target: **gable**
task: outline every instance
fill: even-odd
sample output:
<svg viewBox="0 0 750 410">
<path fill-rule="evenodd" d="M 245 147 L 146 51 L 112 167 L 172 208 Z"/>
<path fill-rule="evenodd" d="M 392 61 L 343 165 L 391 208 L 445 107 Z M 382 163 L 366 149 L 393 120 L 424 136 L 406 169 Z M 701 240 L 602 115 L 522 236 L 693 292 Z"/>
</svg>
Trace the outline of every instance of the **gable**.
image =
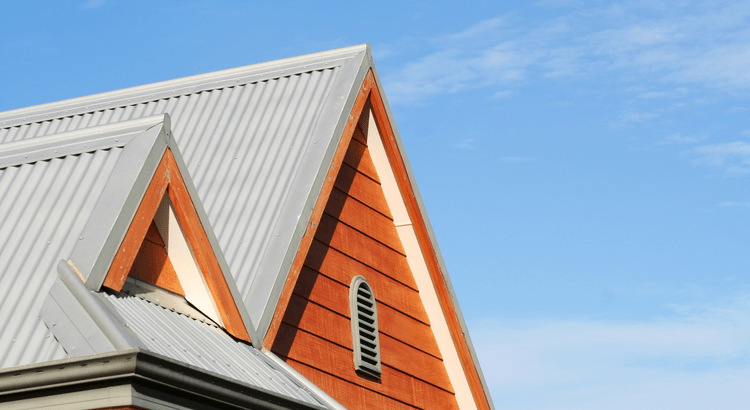
<svg viewBox="0 0 750 410">
<path fill-rule="evenodd" d="M 101 286 L 120 292 L 128 276 L 151 283 L 182 295 L 238 339 L 251 342 L 250 337 L 213 249 L 195 208 L 171 149 L 167 147 L 134 216 L 116 252 Z"/>
<path fill-rule="evenodd" d="M 432 331 L 370 154 L 366 136 L 358 125 L 348 147 L 288 306 L 270 349 L 318 385 L 333 384 L 330 394 L 348 408 L 414 407 L 419 408 L 458 408 L 452 386 Z M 355 337 L 350 328 L 350 282 L 360 276 L 368 281 L 376 299 L 382 369 L 379 380 L 355 371 L 352 361 Z"/>
<path fill-rule="evenodd" d="M 400 368 L 392 361 L 405 356 L 395 353 L 389 360 L 387 351 L 382 351 L 383 365 L 408 375 L 420 385 L 435 388 L 432 398 L 445 394 L 454 394 L 460 408 L 492 408 L 479 368 L 441 261 L 411 174 L 402 154 L 402 148 L 391 127 L 390 116 L 371 71 L 364 80 L 340 141 L 308 226 L 308 232 L 301 242 L 286 285 L 279 300 L 273 320 L 264 340 L 270 346 L 276 343 L 279 353 L 289 349 L 290 355 L 297 343 L 296 339 L 317 333 L 310 329 L 303 331 L 293 325 L 288 313 L 302 318 L 308 309 L 321 310 L 299 298 L 304 294 L 304 283 L 323 284 L 330 278 L 325 274 L 309 279 L 310 269 L 319 274 L 323 273 L 310 266 L 314 250 L 323 250 L 326 259 L 341 253 L 344 261 L 354 260 L 392 281 L 385 292 L 400 295 L 408 294 L 404 287 L 416 292 L 429 329 L 416 332 L 437 345 L 436 355 L 431 355 L 425 350 L 410 351 Z M 350 264 L 341 270 L 349 277 L 360 268 Z M 370 391 L 377 391 L 386 385 L 384 372 L 383 385 L 370 385 Z M 391 220 L 385 224 L 374 223 L 384 217 Z M 328 341 L 336 345 L 345 340 L 341 334 L 338 342 Z M 435 402 L 450 403 L 444 396 Z M 332 329 L 321 327 L 319 331 L 331 333 Z M 362 377 L 352 377 L 349 381 L 362 381 Z M 388 326 L 384 318 L 380 323 L 381 328 Z M 407 396 L 417 388 L 401 392 Z M 308 366 L 311 378 L 315 366 Z M 427 373 L 417 374 L 424 369 L 432 369 Z M 384 332 L 384 342 L 391 336 Z M 345 352 L 339 349 L 339 356 L 345 356 Z"/>
</svg>

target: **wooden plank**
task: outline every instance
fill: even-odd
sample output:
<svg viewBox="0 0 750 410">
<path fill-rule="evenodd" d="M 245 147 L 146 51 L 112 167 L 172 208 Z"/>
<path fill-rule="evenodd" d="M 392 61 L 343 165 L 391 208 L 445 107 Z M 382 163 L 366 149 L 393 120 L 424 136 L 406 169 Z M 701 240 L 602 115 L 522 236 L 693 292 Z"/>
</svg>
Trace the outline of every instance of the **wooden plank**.
<svg viewBox="0 0 750 410">
<path fill-rule="evenodd" d="M 380 185 L 376 182 L 363 174 L 356 171 L 356 169 L 346 164 L 342 164 L 335 182 L 335 187 L 391 219 L 393 218 L 383 193 Z"/>
<path fill-rule="evenodd" d="M 349 351 L 347 363 L 351 363 L 352 353 L 352 337 L 349 319 L 293 294 L 288 307 L 290 314 L 285 316 L 285 323 L 309 334 L 314 335 Z M 381 360 L 383 364 L 448 391 L 452 391 L 452 387 L 442 360 L 432 356 L 418 349 L 408 345 L 380 331 Z M 290 353 L 289 357 L 301 358 Z M 300 343 L 299 339 L 294 343 Z M 290 345 L 288 349 L 294 349 Z"/>
<path fill-rule="evenodd" d="M 371 156 L 369 150 L 365 144 L 355 139 L 352 139 L 343 162 L 380 184 L 381 183 Z"/>
<path fill-rule="evenodd" d="M 170 183 L 168 193 L 174 207 L 176 215 L 183 229 L 184 233 L 215 302 L 226 330 L 237 338 L 251 343 L 248 333 L 214 252 L 199 218 L 178 167 L 170 150 L 168 148 L 164 157 L 168 159 L 169 169 L 169 179 Z"/>
<path fill-rule="evenodd" d="M 459 410 L 459 405 L 454 394 L 443 390 L 417 379 L 413 379 L 415 393 L 416 403 L 417 407 L 433 410 L 433 409 L 442 410 Z"/>
<path fill-rule="evenodd" d="M 335 249 L 392 278 L 416 290 L 417 286 L 405 256 L 352 228 L 325 214 L 321 218 L 315 238 Z"/>
<path fill-rule="evenodd" d="M 358 121 L 369 96 L 371 88 L 374 84 L 373 73 L 369 71 L 362 83 L 342 134 L 341 139 L 329 167 L 328 172 L 307 225 L 305 234 L 302 238 L 283 287 L 270 324 L 262 343 L 268 346 L 273 344 L 283 316 L 300 272 L 317 229 L 319 219 L 323 214 L 329 196 L 343 163 L 343 159 L 347 150 L 353 134 L 358 127 Z"/>
<path fill-rule="evenodd" d="M 366 410 L 411 410 L 419 408 L 395 400 L 385 395 L 377 393 L 355 384 L 291 359 L 284 358 L 288 364 L 313 383 L 327 393 L 344 407 L 349 409 Z"/>
<path fill-rule="evenodd" d="M 139 279 L 183 296 L 186 294 L 181 285 L 178 277 L 165 248 L 158 244 L 148 240 L 144 240 L 140 250 L 130 270 L 129 276 Z"/>
<path fill-rule="evenodd" d="M 366 146 L 367 146 L 367 139 L 366 135 L 358 124 L 354 131 L 352 138 L 352 140 L 356 140 L 362 144 Z"/>
<path fill-rule="evenodd" d="M 390 289 L 390 292 L 376 292 L 376 300 L 386 304 L 421 322 L 429 325 L 430 323 L 418 291 L 403 284 L 322 243 L 316 240 L 311 246 L 305 264 L 309 268 L 343 284 L 349 286 L 353 277 L 359 275 L 365 277 L 374 289 Z"/>
<path fill-rule="evenodd" d="M 377 292 L 378 288 L 370 282 L 376 297 L 379 327 L 379 331 L 437 358 L 442 359 L 440 352 L 430 326 L 419 321 L 385 304 L 378 298 L 378 294 L 389 294 L 393 292 Z M 323 309 L 316 305 L 323 306 L 348 321 L 350 317 L 349 296 L 349 287 L 324 276 L 305 267 L 298 280 L 298 285 L 295 289 L 295 295 L 303 300 L 296 301 L 300 305 L 305 307 L 307 299 L 314 303 L 308 308 L 314 310 Z M 295 320 L 284 320 L 288 323 L 316 334 L 325 330 L 325 322 L 322 322 L 319 332 L 315 330 L 315 320 L 305 325 L 300 324 L 300 320 L 306 318 L 301 311 L 295 310 L 293 316 Z M 328 339 L 351 349 L 351 336 L 348 332 L 346 339 L 343 343 L 333 339 Z M 321 316 L 322 314 L 315 315 L 311 312 L 306 312 L 310 316 Z"/>
<path fill-rule="evenodd" d="M 279 336 L 287 340 L 291 338 L 294 342 L 287 348 L 278 350 L 279 345 L 275 344 L 272 350 L 277 355 L 288 358 L 323 372 L 334 375 L 341 379 L 365 388 L 369 390 L 405 403 L 412 404 L 416 402 L 412 380 L 410 376 L 391 368 L 384 367 L 380 380 L 358 374 L 354 371 L 353 355 L 352 351 L 310 334 L 292 327 L 286 324 L 281 324 L 279 332 Z M 287 354 L 282 354 L 286 350 Z"/>
<path fill-rule="evenodd" d="M 404 255 L 405 253 L 393 221 L 382 214 L 365 205 L 335 188 L 331 193 L 325 212 L 328 214 L 372 238 Z"/>
</svg>

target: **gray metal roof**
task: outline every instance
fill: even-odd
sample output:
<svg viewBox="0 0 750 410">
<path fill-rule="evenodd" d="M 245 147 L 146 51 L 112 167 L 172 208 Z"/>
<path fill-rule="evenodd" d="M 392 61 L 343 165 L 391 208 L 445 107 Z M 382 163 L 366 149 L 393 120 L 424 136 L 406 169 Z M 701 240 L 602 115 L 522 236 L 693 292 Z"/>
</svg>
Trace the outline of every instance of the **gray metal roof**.
<svg viewBox="0 0 750 410">
<path fill-rule="evenodd" d="M 172 115 L 174 135 L 184 159 L 184 167 L 192 177 L 196 194 L 202 202 L 206 216 L 215 235 L 212 245 L 221 249 L 217 256 L 235 279 L 236 289 L 260 338 L 265 335 L 302 236 L 363 79 L 371 68 L 379 87 L 380 82 L 368 45 L 356 46 L 83 97 L 0 113 L 0 144 L 39 138 L 70 130 L 76 130 L 164 113 Z M 453 289 L 408 162 L 404 155 L 407 172 L 450 294 Z M 454 297 L 453 303 L 476 366 L 484 382 L 459 306 Z M 381 93 L 402 156 L 404 150 L 385 95 Z"/>
<path fill-rule="evenodd" d="M 320 406 L 324 405 L 258 350 L 244 343 L 235 340 L 220 328 L 207 324 L 157 305 L 135 296 L 119 296 L 107 295 L 107 299 L 121 316 L 129 328 L 140 340 L 148 350 L 203 369 L 308 403 Z"/>
<path fill-rule="evenodd" d="M 369 55 L 368 46 L 362 45 L 244 67 L 0 113 L 0 143 L 36 138 L 57 133 L 165 113 L 171 116 L 174 135 L 222 251 L 252 320 L 262 336 L 269 323 L 292 259 L 322 182 L 321 165 L 333 155 L 343 124 L 340 120 L 347 117 L 365 70 Z"/>
<path fill-rule="evenodd" d="M 0 145 L 0 330 L 0 368 L 39 362 L 65 357 L 64 352 L 38 317 L 40 308 L 55 279 L 55 264 L 61 259 L 67 259 L 77 244 L 93 210 L 123 150 L 122 146 L 103 145 L 92 147 L 65 150 L 65 145 L 58 142 L 59 150 L 32 150 L 53 142 L 48 139 L 29 143 Z M 18 151 L 30 152 L 19 159 Z M 66 141 L 76 141 L 74 137 Z"/>
<path fill-rule="evenodd" d="M 168 116 L 161 115 L 0 145 L 0 330 L 0 369 L 70 357 L 78 357 L 134 348 L 146 349 L 187 364 L 261 389 L 275 395 L 322 407 L 329 398 L 312 392 L 293 374 L 283 369 L 254 347 L 233 338 L 179 298 L 160 298 L 138 288 L 144 298 L 124 295 L 120 297 L 90 291 L 69 263 L 81 261 L 83 267 L 96 266 L 98 260 L 111 260 L 112 250 L 116 251 L 159 160 L 168 146 L 173 145 Z M 189 173 L 182 173 L 189 191 L 192 186 Z M 179 150 L 171 146 L 177 163 L 182 161 Z M 89 272 L 88 279 L 99 280 L 96 270 Z M 227 277 L 228 285 L 234 287 L 233 278 Z M 204 222 L 204 227 L 210 235 L 210 226 Z M 191 311 L 191 318 L 179 312 Z M 152 303 L 161 301 L 166 308 Z"/>
</svg>

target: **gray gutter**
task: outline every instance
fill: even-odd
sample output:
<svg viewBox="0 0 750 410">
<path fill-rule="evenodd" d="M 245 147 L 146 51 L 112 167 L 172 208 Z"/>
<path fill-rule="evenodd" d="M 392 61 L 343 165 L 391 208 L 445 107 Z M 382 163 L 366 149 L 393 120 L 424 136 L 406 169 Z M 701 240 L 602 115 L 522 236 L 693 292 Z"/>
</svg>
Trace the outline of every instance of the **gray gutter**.
<svg viewBox="0 0 750 410">
<path fill-rule="evenodd" d="M 129 384 L 142 385 L 159 392 L 175 394 L 183 398 L 192 398 L 219 408 L 248 408 L 268 410 L 305 409 L 320 410 L 325 408 L 282 396 L 267 390 L 246 384 L 187 365 L 157 354 L 139 349 L 127 350 L 4 369 L 0 370 L 0 404 L 30 398 L 50 396 L 73 390 L 85 390 L 95 387 Z"/>
</svg>

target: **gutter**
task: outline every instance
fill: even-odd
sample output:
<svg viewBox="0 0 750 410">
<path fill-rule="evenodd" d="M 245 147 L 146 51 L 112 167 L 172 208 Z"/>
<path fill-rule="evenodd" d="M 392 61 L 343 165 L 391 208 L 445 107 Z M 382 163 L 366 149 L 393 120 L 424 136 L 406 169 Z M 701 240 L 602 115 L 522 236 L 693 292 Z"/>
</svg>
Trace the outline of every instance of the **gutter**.
<svg viewBox="0 0 750 410">
<path fill-rule="evenodd" d="M 193 366 L 183 364 L 161 355 L 136 348 L 125 350 L 4 369 L 0 370 L 0 405 L 18 400 L 56 395 L 63 391 L 80 390 L 106 385 L 111 386 L 129 384 L 146 386 L 151 389 L 166 393 L 170 393 L 181 398 L 191 398 L 221 408 L 248 408 L 268 410 L 304 409 L 317 410 L 325 410 L 325 407 L 317 406 L 294 399 L 281 396 L 273 392 L 208 372 Z"/>
</svg>

